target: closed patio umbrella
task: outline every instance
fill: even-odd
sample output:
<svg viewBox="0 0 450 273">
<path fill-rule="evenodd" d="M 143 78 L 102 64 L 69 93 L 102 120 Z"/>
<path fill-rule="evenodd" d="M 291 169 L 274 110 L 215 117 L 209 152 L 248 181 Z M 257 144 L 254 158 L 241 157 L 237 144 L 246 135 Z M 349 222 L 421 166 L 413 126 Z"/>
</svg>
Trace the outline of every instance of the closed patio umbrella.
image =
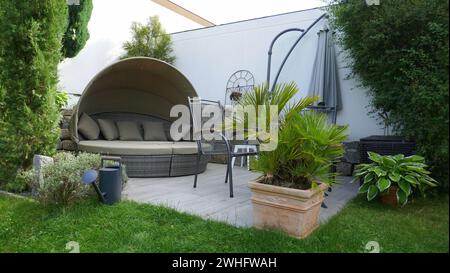
<svg viewBox="0 0 450 273">
<path fill-rule="evenodd" d="M 341 109 L 342 105 L 337 70 L 336 54 L 331 32 L 329 31 L 328 26 L 318 33 L 318 43 L 311 81 L 308 93 L 309 96 L 318 96 L 321 98 L 310 109 L 321 111 L 331 114 L 331 119 L 334 124 L 336 123 L 337 115 L 337 111 Z"/>
</svg>

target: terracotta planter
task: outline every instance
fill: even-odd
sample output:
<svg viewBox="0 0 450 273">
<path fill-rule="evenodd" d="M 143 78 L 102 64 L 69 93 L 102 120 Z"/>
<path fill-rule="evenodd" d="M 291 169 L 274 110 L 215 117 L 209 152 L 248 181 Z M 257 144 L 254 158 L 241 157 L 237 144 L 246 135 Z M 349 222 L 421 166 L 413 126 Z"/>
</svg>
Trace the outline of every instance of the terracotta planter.
<svg viewBox="0 0 450 273">
<path fill-rule="evenodd" d="M 324 197 L 324 191 L 329 187 L 325 184 L 320 184 L 319 189 L 313 190 L 301 190 L 263 184 L 256 181 L 252 181 L 248 183 L 252 193 L 252 201 L 254 212 L 254 226 L 257 228 L 276 228 L 281 229 L 290 235 L 299 238 L 305 238 L 315 230 L 319 225 L 319 216 L 320 210 Z"/>
<path fill-rule="evenodd" d="M 397 186 L 391 186 L 386 194 L 381 194 L 380 197 L 382 203 L 394 206 L 397 206 L 398 204 L 396 192 L 397 192 Z"/>
</svg>

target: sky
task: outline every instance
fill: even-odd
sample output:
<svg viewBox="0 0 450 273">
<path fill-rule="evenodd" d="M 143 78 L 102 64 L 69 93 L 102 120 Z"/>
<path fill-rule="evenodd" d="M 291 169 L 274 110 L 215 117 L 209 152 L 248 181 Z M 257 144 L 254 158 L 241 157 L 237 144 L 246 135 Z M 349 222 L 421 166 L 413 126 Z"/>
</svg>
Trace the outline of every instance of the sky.
<svg viewBox="0 0 450 273">
<path fill-rule="evenodd" d="M 74 93 L 81 93 L 86 85 L 86 81 L 91 78 L 102 68 L 118 60 L 123 51 L 122 46 L 125 41 L 129 40 L 131 36 L 130 27 L 132 22 L 144 23 L 150 16 L 158 15 L 163 26 L 170 33 L 199 28 L 201 26 L 149 0 L 93 0 L 94 7 L 89 25 L 90 38 L 85 47 L 74 59 L 67 59 L 59 66 L 60 78 L 59 89 Z M 325 4 L 323 0 L 171 0 L 175 3 L 195 13 L 216 24 L 221 24 L 271 15 L 323 6 Z"/>
</svg>

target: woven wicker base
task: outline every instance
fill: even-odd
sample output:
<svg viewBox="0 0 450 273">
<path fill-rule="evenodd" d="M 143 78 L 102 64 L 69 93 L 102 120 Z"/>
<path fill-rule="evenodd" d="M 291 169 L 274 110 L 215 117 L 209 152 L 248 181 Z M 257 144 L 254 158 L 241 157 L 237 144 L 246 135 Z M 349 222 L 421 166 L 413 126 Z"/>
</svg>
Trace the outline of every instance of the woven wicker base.
<svg viewBox="0 0 450 273">
<path fill-rule="evenodd" d="M 122 162 L 126 167 L 128 177 L 166 177 L 170 175 L 171 160 L 172 156 L 122 156 Z"/>
<path fill-rule="evenodd" d="M 172 155 L 166 156 L 156 155 L 154 156 L 121 156 L 123 164 L 126 166 L 127 174 L 130 178 L 162 177 L 195 175 L 196 168 L 197 155 Z M 199 169 L 199 173 L 205 172 L 208 162 L 208 156 L 202 156 L 200 162 Z"/>
<path fill-rule="evenodd" d="M 194 175 L 196 171 L 196 169 L 197 155 L 174 155 L 172 159 L 171 170 L 170 172 L 170 176 L 177 176 Z M 205 171 L 207 166 L 209 157 L 207 156 L 202 155 L 200 159 L 199 169 L 199 173 L 201 173 Z"/>
</svg>

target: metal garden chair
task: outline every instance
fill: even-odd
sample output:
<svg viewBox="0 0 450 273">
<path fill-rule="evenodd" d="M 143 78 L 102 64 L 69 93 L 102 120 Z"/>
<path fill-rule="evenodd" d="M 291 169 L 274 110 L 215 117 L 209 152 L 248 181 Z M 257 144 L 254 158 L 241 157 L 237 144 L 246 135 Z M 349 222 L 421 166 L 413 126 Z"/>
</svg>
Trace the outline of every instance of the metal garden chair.
<svg viewBox="0 0 450 273">
<path fill-rule="evenodd" d="M 198 149 L 196 171 L 194 181 L 194 188 L 198 187 L 197 186 L 199 166 L 201 156 L 225 155 L 227 159 L 227 168 L 225 180 L 225 183 L 229 183 L 230 198 L 234 198 L 233 187 L 232 163 L 233 158 L 257 155 L 258 151 L 244 152 L 234 152 L 232 143 L 222 131 L 216 130 L 209 128 L 205 130 L 201 129 L 196 132 L 195 124 L 200 125 L 202 129 L 206 121 L 210 119 L 210 117 L 197 116 L 194 110 L 196 106 L 203 110 L 209 106 L 218 108 L 221 115 L 221 122 L 223 125 L 225 112 L 224 108 L 219 101 L 214 101 L 197 98 L 188 97 L 192 121 L 194 125 L 194 140 L 196 140 Z M 208 136 L 214 136 L 213 140 L 208 140 L 203 137 L 207 133 L 211 134 Z"/>
</svg>

